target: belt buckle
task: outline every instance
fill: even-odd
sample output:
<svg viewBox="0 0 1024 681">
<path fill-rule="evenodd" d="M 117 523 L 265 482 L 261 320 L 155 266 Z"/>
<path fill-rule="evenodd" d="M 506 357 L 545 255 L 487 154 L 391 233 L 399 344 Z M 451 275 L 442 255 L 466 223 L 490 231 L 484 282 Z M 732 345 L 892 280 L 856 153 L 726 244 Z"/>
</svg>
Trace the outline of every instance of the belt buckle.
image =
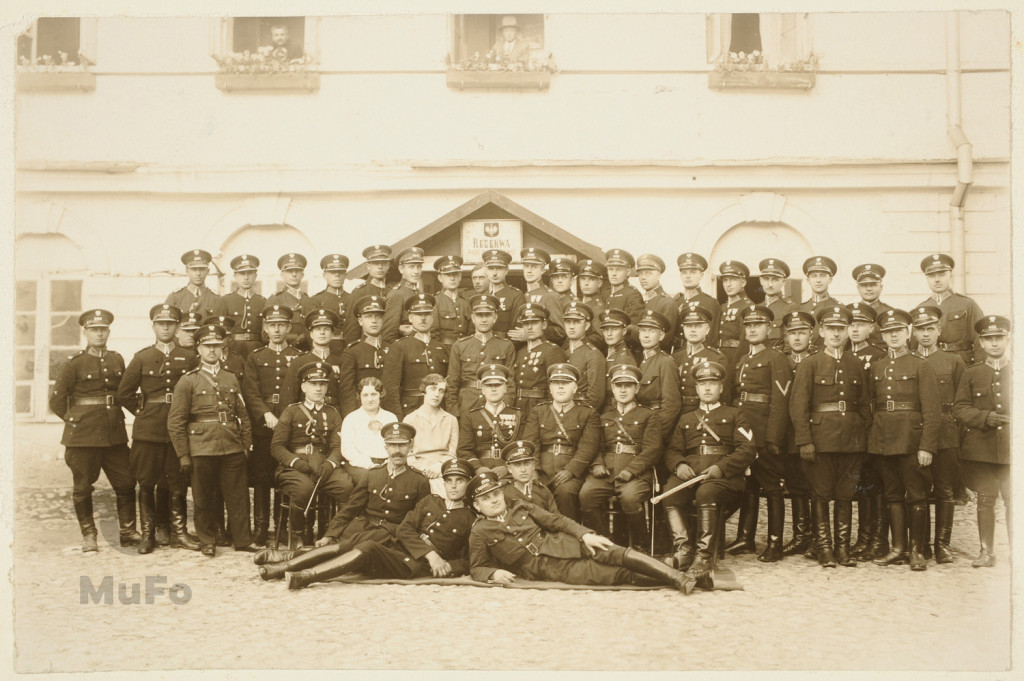
<svg viewBox="0 0 1024 681">
<path fill-rule="evenodd" d="M 278 404 L 280 400 L 280 395 L 278 394 L 272 394 L 270 397 L 270 402 L 274 404 Z"/>
<path fill-rule="evenodd" d="M 168 403 L 172 403 L 173 399 L 173 393 L 165 393 L 163 402 Z"/>
<path fill-rule="evenodd" d="M 895 404 L 894 400 L 887 400 L 886 403 L 886 411 L 890 412 L 895 411 Z"/>
<path fill-rule="evenodd" d="M 838 403 L 839 408 L 841 413 L 845 413 L 847 410 L 847 404 L 845 400 L 840 400 Z"/>
<path fill-rule="evenodd" d="M 219 423 L 223 425 L 228 425 L 229 422 L 228 417 L 228 413 L 225 411 L 218 411 L 217 414 Z"/>
<path fill-rule="evenodd" d="M 745 401 L 747 400 L 747 395 L 748 395 L 747 391 L 741 391 L 740 396 L 740 400 Z"/>
<path fill-rule="evenodd" d="M 307 443 L 304 448 L 306 456 L 310 456 L 313 452 L 313 446 L 311 443 Z"/>
<path fill-rule="evenodd" d="M 532 541 L 524 546 L 528 552 L 535 556 L 539 556 L 539 550 Z"/>
<path fill-rule="evenodd" d="M 105 405 L 108 406 L 114 406 L 114 402 L 115 396 L 113 395 L 105 395 Z"/>
<path fill-rule="evenodd" d="M 615 454 L 619 454 L 623 453 L 623 444 L 620 442 L 616 442 L 614 450 Z"/>
</svg>

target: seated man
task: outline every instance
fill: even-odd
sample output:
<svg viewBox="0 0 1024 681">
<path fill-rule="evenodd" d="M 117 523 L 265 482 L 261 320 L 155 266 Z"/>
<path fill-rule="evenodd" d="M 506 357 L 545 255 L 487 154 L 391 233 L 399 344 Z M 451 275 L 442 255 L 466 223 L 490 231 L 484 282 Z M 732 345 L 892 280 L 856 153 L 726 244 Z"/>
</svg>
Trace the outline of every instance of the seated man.
<svg viewBox="0 0 1024 681">
<path fill-rule="evenodd" d="M 501 455 L 503 449 L 508 443 L 517 439 L 523 426 L 523 418 L 520 410 L 507 404 L 505 400 L 508 384 L 511 379 L 511 371 L 503 364 L 485 364 L 477 371 L 478 380 L 485 402 L 465 413 L 460 419 L 460 431 L 457 452 L 459 458 L 467 461 L 475 468 L 485 466 L 496 470 L 504 465 Z"/>
<path fill-rule="evenodd" d="M 666 513 L 672 533 L 675 552 L 672 561 L 677 568 L 688 569 L 687 575 L 695 579 L 698 587 L 713 589 L 713 573 L 717 560 L 717 547 L 720 540 L 719 515 L 723 509 L 737 506 L 745 486 L 744 471 L 756 457 L 753 431 L 745 416 L 738 408 L 721 404 L 720 397 L 726 372 L 721 363 L 705 362 L 692 368 L 701 404 L 699 409 L 683 415 L 676 426 L 665 454 L 665 465 L 673 474 L 665 485 L 668 491 L 702 473 L 708 477 L 696 485 L 685 488 L 665 499 Z M 698 513 L 696 528 L 683 520 L 695 503 Z"/>
<path fill-rule="evenodd" d="M 354 486 L 353 479 L 343 467 L 339 436 L 341 417 L 335 408 L 324 403 L 331 375 L 331 367 L 323 362 L 311 362 L 299 368 L 298 373 L 304 401 L 286 406 L 274 429 L 271 444 L 271 454 L 278 464 L 276 479 L 278 486 L 290 499 L 289 522 L 293 536 L 302 544 L 306 509 L 315 489 L 321 489 L 342 504 L 347 500 Z"/>
<path fill-rule="evenodd" d="M 597 585 L 669 585 L 688 595 L 695 583 L 682 573 L 642 553 L 620 546 L 562 515 L 550 513 L 535 505 L 519 500 L 508 506 L 497 474 L 489 471 L 478 471 L 467 487 L 467 495 L 482 518 L 477 520 L 470 533 L 470 572 L 474 580 L 506 584 L 513 582 L 518 575 L 529 580 L 559 581 L 570 584 Z"/>
<path fill-rule="evenodd" d="M 420 499 L 430 495 L 428 479 L 420 473 L 407 467 L 407 460 L 416 430 L 408 424 L 392 423 L 383 426 L 380 431 L 388 452 L 387 464 L 369 470 L 356 486 L 345 505 L 336 513 L 323 537 L 315 543 L 317 547 L 326 547 L 324 554 L 340 555 L 364 540 L 394 542 L 399 524 Z M 280 551 L 269 549 L 257 553 L 253 563 L 260 565 L 270 562 L 279 562 L 291 559 L 305 551 Z"/>
<path fill-rule="evenodd" d="M 504 491 L 508 504 L 520 500 L 534 504 L 551 513 L 558 513 L 553 493 L 537 479 L 536 469 L 537 459 L 535 452 L 537 447 L 531 442 L 519 440 L 511 443 L 502 450 L 507 472 L 503 477 L 500 471 L 495 471 L 501 478 L 511 478 L 510 483 L 504 486 Z"/>
<path fill-rule="evenodd" d="M 259 566 L 261 577 L 265 580 L 286 578 L 288 589 L 301 589 L 315 582 L 327 581 L 343 574 L 361 573 L 371 577 L 409 579 L 431 576 L 440 577 L 460 576 L 468 573 L 468 537 L 475 518 L 474 513 L 464 503 L 467 484 L 473 474 L 473 468 L 465 461 L 449 460 L 444 463 L 441 473 L 445 488 L 445 497 L 430 495 L 422 498 L 404 518 L 397 531 L 397 546 L 391 541 L 364 540 L 340 556 L 325 547 L 312 551 L 290 561 Z"/>
</svg>

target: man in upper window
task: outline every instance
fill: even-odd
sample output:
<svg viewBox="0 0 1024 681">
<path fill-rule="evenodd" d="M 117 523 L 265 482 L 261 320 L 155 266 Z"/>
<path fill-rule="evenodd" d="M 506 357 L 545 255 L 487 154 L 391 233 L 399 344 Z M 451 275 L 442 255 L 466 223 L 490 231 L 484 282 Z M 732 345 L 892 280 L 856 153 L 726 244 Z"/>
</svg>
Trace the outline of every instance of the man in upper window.
<svg viewBox="0 0 1024 681">
<path fill-rule="evenodd" d="M 492 46 L 491 51 L 496 61 L 517 62 L 524 62 L 529 59 L 531 48 L 529 44 L 520 33 L 516 16 L 504 16 L 501 22 L 501 35 Z"/>
</svg>

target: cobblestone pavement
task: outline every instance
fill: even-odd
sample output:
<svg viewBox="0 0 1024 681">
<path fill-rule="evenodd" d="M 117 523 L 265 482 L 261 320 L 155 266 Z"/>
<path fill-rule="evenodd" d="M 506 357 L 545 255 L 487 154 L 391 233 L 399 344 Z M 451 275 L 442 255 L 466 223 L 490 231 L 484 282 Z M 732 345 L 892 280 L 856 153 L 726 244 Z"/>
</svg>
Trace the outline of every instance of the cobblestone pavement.
<svg viewBox="0 0 1024 681">
<path fill-rule="evenodd" d="M 22 672 L 215 668 L 366 669 L 455 668 L 653 670 L 1006 670 L 1010 664 L 1010 555 L 1000 510 L 996 546 L 1000 561 L 994 569 L 972 569 L 969 564 L 978 549 L 973 505 L 957 508 L 953 543 L 958 562 L 912 574 L 906 566 L 824 570 L 801 557 L 766 566 L 750 556 L 725 559 L 746 589 L 738 592 L 696 592 L 688 598 L 670 590 L 622 592 L 509 590 L 462 587 L 328 584 L 289 593 L 282 583 L 263 583 L 248 555 L 223 548 L 213 560 L 194 552 L 162 548 L 147 557 L 116 546 L 113 493 L 101 480 L 95 497 L 100 529 L 100 552 L 82 555 L 70 499 L 70 472 L 50 455 L 41 427 L 17 436 L 14 571 L 16 669 Z M 164 593 L 154 591 L 151 604 L 146 604 L 146 578 L 167 578 L 157 586 L 188 585 L 189 602 L 177 605 Z M 81 602 L 83 577 L 97 588 L 106 576 L 115 584 L 112 604 Z M 141 604 L 121 604 L 118 589 L 131 597 L 133 585 L 139 585 Z"/>
</svg>

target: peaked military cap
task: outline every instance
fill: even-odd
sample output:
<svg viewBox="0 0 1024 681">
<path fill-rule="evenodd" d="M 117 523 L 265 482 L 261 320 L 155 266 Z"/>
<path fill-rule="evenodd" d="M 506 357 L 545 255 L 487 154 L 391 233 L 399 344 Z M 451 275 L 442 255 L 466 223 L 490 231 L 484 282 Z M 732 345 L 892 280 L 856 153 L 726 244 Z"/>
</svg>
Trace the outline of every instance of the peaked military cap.
<svg viewBox="0 0 1024 681">
<path fill-rule="evenodd" d="M 926 274 L 930 274 L 936 272 L 954 269 L 955 264 L 953 258 L 947 254 L 937 253 L 928 256 L 923 259 L 920 266 L 922 271 Z"/>
<path fill-rule="evenodd" d="M 293 310 L 289 306 L 277 304 L 273 304 L 265 307 L 261 313 L 264 323 L 277 322 L 291 322 L 294 314 Z"/>
<path fill-rule="evenodd" d="M 307 329 L 311 329 L 317 326 L 325 326 L 336 327 L 340 322 L 340 317 L 334 311 L 320 308 L 312 311 L 307 314 L 304 320 Z"/>
<path fill-rule="evenodd" d="M 581 277 L 586 276 L 602 279 L 606 276 L 607 272 L 606 267 L 598 261 L 591 259 L 585 259 L 577 262 L 577 276 Z"/>
<path fill-rule="evenodd" d="M 563 306 L 563 319 L 582 319 L 586 321 L 592 321 L 593 317 L 593 312 L 587 304 L 575 300 L 571 300 Z"/>
<path fill-rule="evenodd" d="M 824 326 L 849 326 L 852 320 L 852 315 L 849 309 L 844 306 L 831 306 L 824 307 L 815 313 L 818 324 Z"/>
<path fill-rule="evenodd" d="M 977 321 L 974 326 L 974 330 L 978 335 L 983 337 L 990 336 L 1001 336 L 1008 335 L 1012 329 L 1012 324 L 1009 318 L 1002 316 L 989 315 L 982 318 Z"/>
<path fill-rule="evenodd" d="M 426 313 L 433 312 L 436 302 L 433 295 L 426 293 L 419 293 L 407 299 L 404 304 L 404 310 L 408 313 Z"/>
<path fill-rule="evenodd" d="M 114 318 L 114 314 L 104 309 L 94 309 L 83 312 L 78 319 L 79 325 L 85 328 L 98 327 L 109 327 Z"/>
<path fill-rule="evenodd" d="M 622 249 L 615 248 L 605 252 L 606 265 L 611 266 L 616 265 L 631 268 L 635 268 L 635 261 L 632 255 L 628 252 Z"/>
<path fill-rule="evenodd" d="M 608 371 L 608 376 L 609 380 L 612 384 L 626 382 L 639 384 L 642 376 L 641 370 L 634 365 L 626 363 L 620 363 L 612 366 Z"/>
<path fill-rule="evenodd" d="M 455 475 L 462 476 L 468 480 L 473 478 L 474 474 L 474 470 L 471 464 L 464 460 L 460 459 L 450 459 L 443 462 L 441 469 L 441 477 L 444 478 Z"/>
<path fill-rule="evenodd" d="M 501 449 L 501 455 L 506 464 L 509 464 L 521 461 L 536 459 L 536 445 L 530 441 L 519 440 L 510 443 Z"/>
<path fill-rule="evenodd" d="M 538 303 L 527 302 L 520 307 L 516 320 L 517 323 L 527 321 L 540 320 L 545 322 L 548 318 L 548 312 L 544 306 Z"/>
<path fill-rule="evenodd" d="M 398 253 L 395 259 L 399 265 L 407 263 L 424 263 L 424 252 L 422 248 L 416 247 L 411 247 L 404 249 Z"/>
<path fill-rule="evenodd" d="M 381 244 L 376 244 L 365 248 L 362 252 L 362 256 L 366 262 L 370 262 L 391 261 L 392 250 L 389 246 Z"/>
<path fill-rule="evenodd" d="M 181 262 L 187 267 L 208 267 L 212 261 L 212 257 L 210 253 L 204 250 L 199 249 L 196 249 L 185 252 L 181 257 Z"/>
<path fill-rule="evenodd" d="M 550 275 L 565 274 L 575 275 L 576 271 L 575 263 L 570 259 L 563 257 L 552 258 L 548 266 L 548 271 Z"/>
<path fill-rule="evenodd" d="M 508 267 L 512 260 L 511 254 L 505 251 L 498 249 L 487 249 L 481 255 L 483 262 L 487 265 L 495 265 Z"/>
<path fill-rule="evenodd" d="M 815 271 L 822 271 L 834 276 L 838 269 L 836 264 L 832 259 L 825 256 L 814 256 L 804 261 L 802 269 L 805 275 Z"/>
<path fill-rule="evenodd" d="M 680 255 L 677 259 L 677 265 L 678 269 L 698 269 L 703 272 L 707 270 L 708 266 L 707 260 L 699 254 L 691 252 L 687 252 Z"/>
<path fill-rule="evenodd" d="M 502 484 L 495 472 L 489 469 L 480 469 L 474 475 L 467 487 L 467 496 L 473 499 L 484 495 L 501 488 Z"/>
<path fill-rule="evenodd" d="M 939 322 L 942 316 L 942 311 L 938 306 L 926 305 L 911 309 L 912 325 L 916 327 L 923 326 Z"/>
<path fill-rule="evenodd" d="M 508 383 L 511 378 L 511 370 L 504 365 L 495 363 L 481 365 L 477 372 L 478 379 L 481 384 L 488 383 Z"/>
<path fill-rule="evenodd" d="M 525 264 L 527 263 L 547 265 L 551 260 L 550 255 L 545 251 L 541 249 L 531 247 L 520 250 L 520 256 L 521 262 Z"/>
<path fill-rule="evenodd" d="M 804 329 L 813 329 L 815 326 L 815 320 L 812 314 L 805 311 L 795 310 L 786 314 L 783 319 L 783 326 L 786 331 Z"/>
<path fill-rule="evenodd" d="M 234 257 L 230 262 L 231 269 L 235 272 L 239 272 L 254 271 L 258 269 L 260 262 L 256 256 L 245 254 Z"/>
<path fill-rule="evenodd" d="M 470 297 L 470 307 L 472 312 L 485 311 L 489 311 L 496 312 L 501 304 L 496 297 L 490 294 L 478 294 Z"/>
<path fill-rule="evenodd" d="M 321 259 L 320 266 L 323 271 L 347 271 L 349 267 L 349 258 L 341 254 L 328 254 Z"/>
<path fill-rule="evenodd" d="M 412 442 L 416 434 L 416 430 L 411 424 L 395 422 L 381 426 L 380 434 L 385 442 L 392 442 L 399 443 Z"/>
<path fill-rule="evenodd" d="M 696 301 L 689 301 L 682 310 L 679 322 L 681 324 L 689 324 L 710 323 L 713 318 L 713 312 Z"/>
<path fill-rule="evenodd" d="M 235 318 L 224 315 L 215 315 L 213 316 L 206 317 L 201 321 L 201 325 L 216 325 L 220 326 L 229 332 L 233 329 L 236 323 Z"/>
<path fill-rule="evenodd" d="M 631 320 L 629 316 L 625 311 L 615 308 L 611 308 L 601 313 L 600 318 L 600 327 L 615 326 L 621 326 L 626 327 L 631 324 Z"/>
<path fill-rule="evenodd" d="M 357 315 L 372 313 L 384 313 L 385 309 L 385 301 L 380 296 L 374 295 L 364 296 L 359 298 L 355 305 L 355 311 Z"/>
<path fill-rule="evenodd" d="M 878 282 L 882 280 L 886 273 L 885 268 L 880 265 L 874 264 L 861 264 L 854 268 L 852 272 L 852 276 L 857 283 L 872 281 Z"/>
<path fill-rule="evenodd" d="M 746 279 L 750 273 L 749 268 L 742 262 L 734 260 L 728 260 L 721 263 L 719 267 L 719 272 L 720 276 L 731 276 Z"/>
<path fill-rule="evenodd" d="M 769 308 L 762 304 L 757 304 L 744 307 L 739 313 L 742 324 L 771 323 L 774 319 L 774 314 Z"/>
<path fill-rule="evenodd" d="M 712 380 L 723 381 L 726 373 L 724 366 L 716 361 L 705 360 L 696 364 L 691 368 L 690 372 L 696 381 L 705 381 Z"/>
<path fill-rule="evenodd" d="M 569 381 L 578 382 L 580 378 L 580 370 L 573 365 L 567 362 L 551 364 L 547 370 L 548 382 L 557 381 Z"/>
<path fill-rule="evenodd" d="M 165 321 L 169 321 L 177 323 L 181 321 L 182 313 L 178 307 L 170 304 L 161 304 L 152 307 L 149 313 L 150 320 L 154 322 Z"/>
<path fill-rule="evenodd" d="M 640 270 L 655 269 L 662 273 L 666 271 L 666 266 L 664 262 L 659 256 L 652 254 L 642 254 L 637 257 L 635 269 Z"/>
<path fill-rule="evenodd" d="M 774 258 L 763 259 L 759 264 L 760 276 L 777 276 L 783 278 L 788 278 L 792 272 L 789 267 L 784 261 Z"/>
<path fill-rule="evenodd" d="M 197 345 L 223 345 L 227 332 L 223 327 L 214 324 L 200 326 L 194 333 L 194 338 Z"/>
<path fill-rule="evenodd" d="M 636 327 L 649 327 L 658 328 L 667 333 L 670 326 L 670 322 L 665 316 L 658 312 L 647 307 L 637 322 Z"/>
<path fill-rule="evenodd" d="M 198 329 L 201 325 L 201 313 L 194 311 L 183 314 L 179 327 L 184 330 L 193 330 Z"/>
<path fill-rule="evenodd" d="M 911 315 L 905 311 L 897 309 L 890 309 L 883 312 L 876 320 L 879 331 L 887 331 L 900 328 L 905 328 L 911 325 L 912 321 Z"/>
<path fill-rule="evenodd" d="M 304 269 L 307 265 L 307 260 L 303 255 L 295 253 L 287 253 L 279 258 L 277 262 L 278 269 L 282 271 L 289 269 Z"/>
<path fill-rule="evenodd" d="M 456 273 L 461 273 L 462 269 L 463 261 L 462 257 L 457 255 L 447 255 L 439 258 L 434 261 L 433 265 L 434 271 L 441 274 Z"/>
<path fill-rule="evenodd" d="M 861 301 L 857 301 L 846 306 L 851 313 L 851 321 L 875 322 L 877 317 L 877 312 L 868 304 Z"/>
<path fill-rule="evenodd" d="M 332 369 L 327 363 L 319 361 L 315 361 L 305 364 L 299 368 L 298 373 L 300 382 L 329 382 L 332 374 Z"/>
</svg>

